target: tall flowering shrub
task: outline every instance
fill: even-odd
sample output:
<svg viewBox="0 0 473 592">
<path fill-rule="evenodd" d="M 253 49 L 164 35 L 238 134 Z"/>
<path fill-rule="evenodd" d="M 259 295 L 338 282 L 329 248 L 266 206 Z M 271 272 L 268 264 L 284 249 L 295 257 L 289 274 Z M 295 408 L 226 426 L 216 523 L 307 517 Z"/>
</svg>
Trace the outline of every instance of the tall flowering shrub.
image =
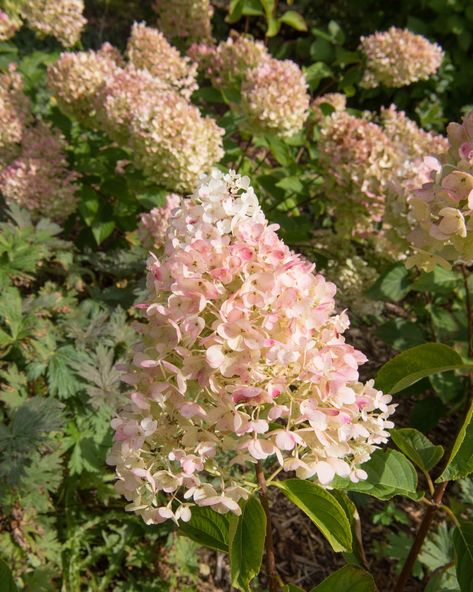
<svg viewBox="0 0 473 592">
<path fill-rule="evenodd" d="M 384 32 L 378 32 L 368 36 L 360 37 L 360 48 L 366 60 L 364 75 L 361 84 L 368 88 L 374 88 L 380 85 L 388 87 L 399 88 L 430 77 L 438 70 L 442 62 L 444 54 L 440 46 L 429 41 L 425 37 L 413 33 L 406 29 L 392 27 Z"/>
<path fill-rule="evenodd" d="M 286 471 L 295 471 L 300 478 L 316 477 L 321 484 L 328 485 L 337 474 L 356 482 L 367 477 L 361 466 L 378 446 L 387 440 L 393 409 L 390 397 L 375 389 L 372 381 L 364 384 L 359 381 L 358 366 L 367 360 L 364 355 L 345 342 L 343 335 L 349 324 L 346 313 L 334 314 L 336 287 L 314 272 L 314 265 L 294 253 L 276 236 L 277 226 L 268 224 L 247 177 L 215 171 L 203 178 L 190 200 L 183 200 L 170 219 L 163 255 L 151 254 L 148 263 L 148 300 L 140 306 L 145 318 L 135 326 L 141 338 L 124 379 L 132 386 L 129 403 L 114 419 L 115 443 L 108 461 L 117 467 L 117 488 L 130 502 L 128 509 L 138 512 L 148 523 L 158 523 L 168 519 L 189 520 L 192 505 L 207 506 L 219 512 L 241 512 L 238 502 L 252 491 L 240 470 L 270 456 Z"/>
</svg>

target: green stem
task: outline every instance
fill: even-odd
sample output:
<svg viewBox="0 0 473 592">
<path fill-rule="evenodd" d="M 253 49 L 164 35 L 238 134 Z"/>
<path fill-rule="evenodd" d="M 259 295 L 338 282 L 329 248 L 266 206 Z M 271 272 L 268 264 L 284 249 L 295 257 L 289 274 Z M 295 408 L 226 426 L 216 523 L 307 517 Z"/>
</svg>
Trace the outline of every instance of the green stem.
<svg viewBox="0 0 473 592">
<path fill-rule="evenodd" d="M 258 461 L 256 465 L 256 472 L 258 483 L 260 487 L 259 493 L 261 501 L 266 517 L 265 557 L 266 561 L 266 567 L 268 582 L 269 592 L 280 592 L 279 580 L 276 568 L 274 546 L 272 534 L 272 525 L 267 486 L 261 461 Z"/>
</svg>

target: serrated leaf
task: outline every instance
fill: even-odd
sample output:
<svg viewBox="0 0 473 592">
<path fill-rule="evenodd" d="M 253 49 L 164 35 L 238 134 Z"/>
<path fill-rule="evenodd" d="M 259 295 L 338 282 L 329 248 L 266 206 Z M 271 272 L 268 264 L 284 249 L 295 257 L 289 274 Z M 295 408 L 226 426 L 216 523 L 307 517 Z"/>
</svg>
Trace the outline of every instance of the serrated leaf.
<svg viewBox="0 0 473 592">
<path fill-rule="evenodd" d="M 394 394 L 403 390 L 423 378 L 437 373 L 455 369 L 465 369 L 469 367 L 464 365 L 461 356 L 451 348 L 445 345 L 437 343 L 428 343 L 411 348 L 399 354 L 386 363 L 379 371 L 376 377 L 376 387 L 390 394 Z"/>
<path fill-rule="evenodd" d="M 473 403 L 472 403 L 467 414 L 464 422 L 457 436 L 446 467 L 436 482 L 460 479 L 469 476 L 473 471 Z"/>
<path fill-rule="evenodd" d="M 349 521 L 342 506 L 330 492 L 312 482 L 299 479 L 288 479 L 288 480 L 272 483 L 277 487 L 298 507 L 308 516 L 326 538 L 335 552 L 350 551 L 352 547 L 352 535 Z"/>
<path fill-rule="evenodd" d="M 288 10 L 281 16 L 279 20 L 283 23 L 288 25 L 298 31 L 303 31 L 303 32 L 307 31 L 307 25 L 302 15 L 294 10 Z"/>
<path fill-rule="evenodd" d="M 457 577 L 461 592 L 473 592 L 473 522 L 463 522 L 455 528 L 453 535 L 453 541 L 457 560 L 456 563 L 456 569 Z"/>
<path fill-rule="evenodd" d="M 229 521 L 226 515 L 219 514 L 209 508 L 196 506 L 192 510 L 191 520 L 187 523 L 181 522 L 179 532 L 185 536 L 202 545 L 218 551 L 228 552 L 229 530 Z"/>
<path fill-rule="evenodd" d="M 362 465 L 362 469 L 366 471 L 368 475 L 367 479 L 354 484 L 348 479 L 336 478 L 333 483 L 333 487 L 367 494 L 382 500 L 388 500 L 397 495 L 401 495 L 414 499 L 419 499 L 422 495 L 417 492 L 417 485 L 418 481 L 417 474 L 413 465 L 402 453 L 394 450 L 376 450 L 370 460 Z"/>
<path fill-rule="evenodd" d="M 412 428 L 402 428 L 400 429 L 395 429 L 390 432 L 392 439 L 401 452 L 402 452 L 423 471 L 428 472 L 440 461 L 444 453 L 443 447 L 439 445 L 435 445 L 421 432 Z"/>
<path fill-rule="evenodd" d="M 347 565 L 333 573 L 320 584 L 311 590 L 311 592 L 378 592 L 372 575 L 357 566 Z"/>
<path fill-rule="evenodd" d="M 48 368 L 48 383 L 50 394 L 63 399 L 73 396 L 80 389 L 80 384 L 70 366 L 75 359 L 74 355 L 75 351 L 73 346 L 64 346 L 56 351 L 49 361 Z"/>
<path fill-rule="evenodd" d="M 260 571 L 263 553 L 266 530 L 266 517 L 258 497 L 252 496 L 241 504 L 242 512 L 238 519 L 231 522 L 229 536 L 229 551 L 231 568 L 232 586 L 244 592 L 249 592 L 249 585 L 251 581 Z"/>
</svg>

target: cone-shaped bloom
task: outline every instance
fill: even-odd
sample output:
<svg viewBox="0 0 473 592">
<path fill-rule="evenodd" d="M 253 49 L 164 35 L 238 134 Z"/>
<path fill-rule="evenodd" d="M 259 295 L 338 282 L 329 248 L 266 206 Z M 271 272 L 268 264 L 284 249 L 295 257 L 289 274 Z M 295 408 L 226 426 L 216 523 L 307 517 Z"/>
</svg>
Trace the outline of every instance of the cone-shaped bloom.
<svg viewBox="0 0 473 592">
<path fill-rule="evenodd" d="M 303 478 L 316 477 L 321 484 L 328 485 L 337 474 L 357 481 L 367 476 L 360 466 L 388 436 L 393 408 L 390 397 L 375 389 L 372 382 L 360 383 L 358 368 L 367 358 L 344 341 L 343 334 L 349 324 L 347 316 L 334 314 L 335 286 L 314 272 L 314 265 L 292 252 L 277 236 L 278 227 L 267 222 L 247 177 L 216 171 L 203 177 L 193 195 L 171 214 L 163 255 L 151 254 L 148 263 L 148 301 L 140 305 L 145 319 L 135 326 L 141 337 L 124 379 L 132 388 L 128 405 L 114 418 L 115 443 L 108 460 L 117 467 L 117 488 L 130 502 L 128 509 L 138 512 L 147 522 L 158 523 L 168 519 L 189 520 L 191 505 L 208 506 L 219 512 L 240 512 L 238 501 L 253 491 L 241 472 L 260 459 L 273 458 L 281 467 Z"/>
</svg>

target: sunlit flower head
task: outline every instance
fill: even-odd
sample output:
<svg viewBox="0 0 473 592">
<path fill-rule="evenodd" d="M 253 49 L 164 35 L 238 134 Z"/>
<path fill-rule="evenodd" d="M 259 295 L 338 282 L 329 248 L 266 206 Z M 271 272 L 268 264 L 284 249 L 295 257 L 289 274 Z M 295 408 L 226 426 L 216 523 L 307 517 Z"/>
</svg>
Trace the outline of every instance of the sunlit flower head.
<svg viewBox="0 0 473 592">
<path fill-rule="evenodd" d="M 314 271 L 314 265 L 294 253 L 276 236 L 277 226 L 268 224 L 247 177 L 216 171 L 202 178 L 192 197 L 183 201 L 170 218 L 163 256 L 151 255 L 148 264 L 148 299 L 140 306 L 144 319 L 135 326 L 141 338 L 124 379 L 131 387 L 128 404 L 114 417 L 115 443 L 107 461 L 117 467 L 117 489 L 130 502 L 128 508 L 140 514 L 147 523 L 189 520 L 193 505 L 213 508 L 216 512 L 240 512 L 238 502 L 255 490 L 244 473 L 258 461 L 270 458 L 286 471 L 295 471 L 299 478 L 316 478 L 320 484 L 329 486 L 336 474 L 357 481 L 367 477 L 362 465 L 379 445 L 387 441 L 393 410 L 390 397 L 375 389 L 372 381 L 364 384 L 359 381 L 358 366 L 367 360 L 364 355 L 345 342 L 343 335 L 349 324 L 346 314 L 334 314 L 336 287 Z"/>
<path fill-rule="evenodd" d="M 247 73 L 241 88 L 242 101 L 241 108 L 248 117 L 251 128 L 272 132 L 284 137 L 290 137 L 302 129 L 304 123 L 307 118 L 310 99 L 308 88 L 304 75 L 297 64 L 289 60 L 277 60 L 270 57 L 261 62 L 258 66 Z"/>
<path fill-rule="evenodd" d="M 156 0 L 156 10 L 158 14 L 158 27 L 165 34 L 168 39 L 181 38 L 188 42 L 207 41 L 211 39 L 211 19 L 213 12 L 213 8 L 208 0 Z"/>
<path fill-rule="evenodd" d="M 87 21 L 83 16 L 84 4 L 83 0 L 28 0 L 21 5 L 21 16 L 26 20 L 29 27 L 38 33 L 43 36 L 50 35 L 57 39 L 66 47 L 72 47 L 79 41 L 81 33 Z"/>
<path fill-rule="evenodd" d="M 156 29 L 151 28 L 142 23 L 134 23 L 127 46 L 127 54 L 131 64 L 136 68 L 148 70 L 153 76 L 167 84 L 168 88 L 178 91 L 188 99 L 197 87 L 196 81 L 197 67 L 188 57 L 181 56 L 178 50 L 170 44 L 162 33 Z"/>
<path fill-rule="evenodd" d="M 365 58 L 366 62 L 362 85 L 368 88 L 373 88 L 380 85 L 397 88 L 431 77 L 440 67 L 444 54 L 440 46 L 429 41 L 425 37 L 413 33 L 408 30 L 392 27 L 384 32 L 377 32 L 369 36 L 361 37 L 360 48 Z"/>
</svg>

